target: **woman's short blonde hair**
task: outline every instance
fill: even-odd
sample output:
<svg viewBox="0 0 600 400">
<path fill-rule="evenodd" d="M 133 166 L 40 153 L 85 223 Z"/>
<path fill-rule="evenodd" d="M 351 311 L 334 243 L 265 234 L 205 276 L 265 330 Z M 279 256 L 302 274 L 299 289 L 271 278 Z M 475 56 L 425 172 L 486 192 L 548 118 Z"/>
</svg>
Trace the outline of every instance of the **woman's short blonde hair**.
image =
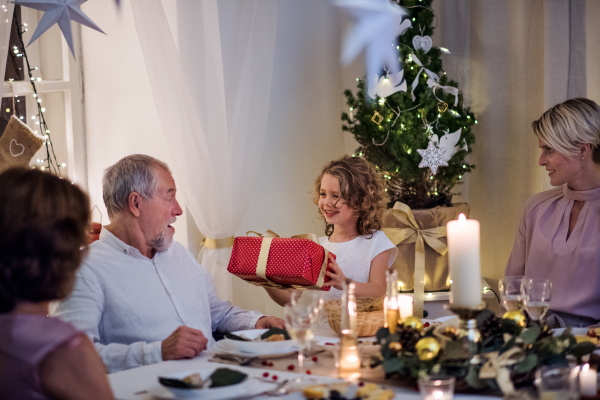
<svg viewBox="0 0 600 400">
<path fill-rule="evenodd" d="M 585 144 L 591 144 L 593 151 L 593 161 L 600 164 L 600 106 L 592 100 L 581 98 L 575 98 L 556 105 L 547 111 L 536 121 L 532 124 L 534 132 L 541 140 L 566 157 L 574 157 L 580 155 L 580 145 Z"/>
<path fill-rule="evenodd" d="M 355 157 L 345 156 L 337 160 L 332 161 L 325 166 L 316 180 L 313 195 L 314 204 L 318 204 L 320 193 L 320 188 L 323 175 L 327 174 L 339 180 L 340 196 L 357 214 L 357 230 L 360 235 L 366 235 L 369 240 L 372 236 L 374 231 L 382 229 L 382 222 L 383 212 L 386 208 L 388 198 L 385 192 L 385 184 L 373 165 L 362 157 Z M 334 226 L 325 222 L 325 234 L 330 237 L 333 232 Z"/>
</svg>

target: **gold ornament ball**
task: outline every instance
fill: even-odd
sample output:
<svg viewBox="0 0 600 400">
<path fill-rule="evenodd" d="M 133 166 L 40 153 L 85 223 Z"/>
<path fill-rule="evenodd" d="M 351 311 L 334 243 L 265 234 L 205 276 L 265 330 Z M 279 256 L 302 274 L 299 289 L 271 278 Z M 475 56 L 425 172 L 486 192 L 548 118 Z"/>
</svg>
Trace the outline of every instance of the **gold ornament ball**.
<svg viewBox="0 0 600 400">
<path fill-rule="evenodd" d="M 423 323 L 420 318 L 413 316 L 411 316 L 404 319 L 403 324 L 405 326 L 409 326 L 415 329 L 420 332 L 423 330 Z"/>
<path fill-rule="evenodd" d="M 508 319 L 512 320 L 519 326 L 523 328 L 526 326 L 526 318 L 523 312 L 519 310 L 511 310 L 513 311 L 508 311 L 503 315 L 503 319 Z"/>
<path fill-rule="evenodd" d="M 440 344 L 435 338 L 431 337 L 426 337 L 419 340 L 416 344 L 415 348 L 419 359 L 423 361 L 428 361 L 433 359 L 437 357 L 439 353 L 440 349 Z"/>
<path fill-rule="evenodd" d="M 389 348 L 392 350 L 396 351 L 400 351 L 402 349 L 402 345 L 398 342 L 392 342 L 389 344 Z"/>
</svg>

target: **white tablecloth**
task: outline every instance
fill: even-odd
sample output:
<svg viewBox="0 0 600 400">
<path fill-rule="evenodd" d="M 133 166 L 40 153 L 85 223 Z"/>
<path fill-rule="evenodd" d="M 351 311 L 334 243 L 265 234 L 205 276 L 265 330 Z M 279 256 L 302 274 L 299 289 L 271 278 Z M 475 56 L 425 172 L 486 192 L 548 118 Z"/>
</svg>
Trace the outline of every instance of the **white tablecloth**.
<svg viewBox="0 0 600 400">
<path fill-rule="evenodd" d="M 122 400 L 151 400 L 158 399 L 149 393 L 150 389 L 158 384 L 158 377 L 177 372 L 213 368 L 221 364 L 207 361 L 212 357 L 212 352 L 203 352 L 196 358 L 192 360 L 169 361 L 119 372 L 108 375 L 109 381 L 117 399 Z M 286 379 L 292 380 L 301 376 L 295 373 L 250 367 L 233 366 L 228 364 L 222 364 L 222 366 L 241 370 L 251 377 L 261 377 L 264 372 L 269 372 L 271 376 L 277 373 L 279 382 Z M 393 389 L 396 394 L 395 400 L 421 400 L 420 394 L 409 388 L 395 387 L 390 386 L 386 388 Z M 299 400 L 303 399 L 302 393 L 297 392 L 279 397 L 257 396 L 252 399 L 294 399 Z M 321 337 L 336 337 L 335 333 L 327 326 L 319 326 L 314 333 Z M 456 395 L 455 400 L 489 400 L 498 398 L 490 396 Z M 310 375 L 310 378 L 318 382 L 331 382 L 335 379 L 322 376 Z M 267 384 L 265 390 L 270 388 Z"/>
</svg>

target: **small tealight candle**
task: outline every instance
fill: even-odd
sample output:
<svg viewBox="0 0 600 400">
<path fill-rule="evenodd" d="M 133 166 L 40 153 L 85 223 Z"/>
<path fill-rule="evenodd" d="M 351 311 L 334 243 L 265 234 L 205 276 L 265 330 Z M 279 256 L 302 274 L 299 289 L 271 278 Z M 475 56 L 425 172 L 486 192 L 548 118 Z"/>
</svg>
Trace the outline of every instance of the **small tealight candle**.
<svg viewBox="0 0 600 400">
<path fill-rule="evenodd" d="M 440 374 L 421 376 L 418 380 L 418 384 L 423 400 L 453 400 L 455 379 L 453 376 Z"/>
<path fill-rule="evenodd" d="M 403 320 L 413 315 L 413 298 L 411 295 L 403 294 L 399 294 L 397 297 L 397 301 L 400 313 L 400 319 Z"/>
<path fill-rule="evenodd" d="M 582 368 L 579 374 L 579 378 L 580 388 L 581 395 L 588 396 L 596 396 L 597 392 L 597 371 L 590 368 L 589 364 L 585 364 Z"/>
</svg>

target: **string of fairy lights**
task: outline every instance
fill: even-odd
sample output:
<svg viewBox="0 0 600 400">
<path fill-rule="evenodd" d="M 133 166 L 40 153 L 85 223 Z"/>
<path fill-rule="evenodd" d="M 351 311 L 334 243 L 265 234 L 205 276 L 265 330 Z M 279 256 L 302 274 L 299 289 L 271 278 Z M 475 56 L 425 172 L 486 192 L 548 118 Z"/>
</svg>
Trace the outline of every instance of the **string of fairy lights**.
<svg viewBox="0 0 600 400">
<path fill-rule="evenodd" d="M 46 164 L 39 167 L 42 170 L 47 170 L 60 176 L 61 174 L 60 168 L 66 166 L 65 162 L 61 164 L 57 160 L 49 131 L 44 114 L 46 110 L 42 105 L 42 99 L 39 97 L 36 82 L 42 82 L 42 77 L 33 77 L 33 72 L 38 70 L 38 67 L 31 67 L 29 60 L 27 56 L 26 47 L 23 40 L 23 34 L 28 31 L 26 22 L 19 26 L 16 8 L 13 12 L 13 19 L 19 41 L 19 46 L 13 46 L 13 52 L 16 57 L 23 57 L 29 81 L 33 89 L 33 96 L 36 101 L 37 109 L 37 115 L 32 116 L 32 119 L 36 120 L 35 124 L 39 126 L 45 140 L 46 158 L 36 160 L 38 164 Z M 18 102 L 17 96 L 13 95 L 14 99 Z M 33 133 L 39 133 L 35 129 Z M 25 119 L 21 115 L 20 119 Z"/>
</svg>

